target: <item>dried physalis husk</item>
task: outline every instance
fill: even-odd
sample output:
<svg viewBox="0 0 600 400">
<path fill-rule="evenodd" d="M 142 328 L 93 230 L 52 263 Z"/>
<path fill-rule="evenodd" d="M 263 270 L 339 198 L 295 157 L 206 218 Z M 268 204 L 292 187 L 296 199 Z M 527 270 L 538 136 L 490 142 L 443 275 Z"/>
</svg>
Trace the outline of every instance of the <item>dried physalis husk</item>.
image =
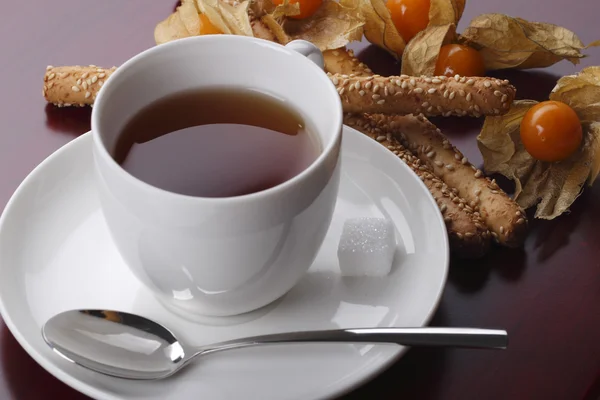
<svg viewBox="0 0 600 400">
<path fill-rule="evenodd" d="M 560 101 L 565 103 L 575 110 L 585 127 L 586 123 L 589 130 L 595 132 L 595 135 L 600 135 L 600 66 L 593 66 L 582 69 L 579 74 L 561 77 L 550 95 L 550 100 Z M 600 171 L 600 155 L 593 159 L 592 171 L 590 175 L 589 183 L 592 184 L 597 177 Z"/>
<path fill-rule="evenodd" d="M 300 3 L 298 2 L 292 4 L 289 0 L 284 0 L 283 3 L 277 6 L 269 13 L 273 18 L 278 19 L 282 17 L 289 16 L 294 16 L 300 14 Z"/>
<path fill-rule="evenodd" d="M 272 0 L 254 0 L 250 2 L 249 11 L 250 15 L 260 20 L 273 35 L 276 41 L 281 44 L 286 44 L 291 40 L 286 33 L 281 25 L 282 18 L 286 15 L 296 15 L 300 12 L 299 7 L 299 3 L 291 4 L 287 0 L 282 4 L 276 7 Z"/>
<path fill-rule="evenodd" d="M 465 7 L 466 0 L 430 0 L 429 22 L 428 27 L 439 25 L 452 24 L 458 24 Z"/>
<path fill-rule="evenodd" d="M 281 22 L 275 17 L 261 19 L 273 32 L 280 42 L 280 37 L 284 35 L 288 40 L 301 39 L 311 42 L 323 51 L 341 48 L 352 41 L 356 41 L 362 38 L 365 21 L 358 8 L 358 2 L 354 0 L 342 0 L 338 2 L 333 0 L 325 0 L 315 14 L 307 18 L 301 19 L 292 19 L 280 18 Z M 279 28 L 274 26 L 274 22 L 279 23 Z"/>
<path fill-rule="evenodd" d="M 361 5 L 361 11 L 366 18 L 365 31 L 365 37 L 372 43 L 384 49 L 397 58 L 399 59 L 410 49 L 405 49 L 407 44 L 397 30 L 392 20 L 390 13 L 385 4 L 382 0 L 359 0 Z M 461 17 L 465 7 L 465 0 L 431 0 L 430 5 L 428 28 L 436 27 L 440 25 L 457 24 Z M 410 41 L 414 41 L 418 35 Z"/>
<path fill-rule="evenodd" d="M 394 25 L 389 12 L 385 4 L 382 0 L 358 0 L 361 14 L 365 17 L 364 35 L 368 41 L 375 45 L 384 49 L 398 59 L 401 59 L 406 44 Z"/>
<path fill-rule="evenodd" d="M 288 36 L 280 22 L 270 14 L 267 14 L 261 17 L 261 22 L 269 29 L 274 36 L 277 42 L 284 45 L 293 40 Z"/>
<path fill-rule="evenodd" d="M 600 122 L 600 66 L 586 67 L 578 74 L 563 77 L 560 79 L 550 95 L 551 100 L 561 101 L 569 105 L 575 110 L 582 121 L 589 121 Z"/>
<path fill-rule="evenodd" d="M 175 12 L 162 21 L 155 27 L 154 36 L 156 44 L 160 44 L 186 37 L 198 35 L 200 28 L 200 17 L 196 6 L 192 0 L 183 1 L 181 5 L 177 8 Z"/>
<path fill-rule="evenodd" d="M 583 70 L 578 75 L 561 78 L 550 96 L 551 100 L 562 101 L 570 105 L 578 114 L 582 122 L 584 137 L 581 148 L 568 158 L 559 162 L 549 163 L 536 160 L 525 150 L 520 138 L 520 124 L 527 111 L 538 102 L 529 100 L 515 101 L 508 113 L 502 116 L 486 118 L 484 125 L 478 139 L 478 145 L 484 160 L 484 167 L 487 173 L 499 173 L 516 182 L 515 199 L 524 209 L 537 205 L 535 217 L 543 219 L 553 219 L 567 211 L 579 195 L 586 182 L 590 185 L 595 181 L 600 170 L 600 110 L 598 105 L 600 100 L 600 67 L 591 67 Z"/>
<path fill-rule="evenodd" d="M 211 23 L 225 34 L 229 34 L 249 36 L 253 36 L 253 34 L 248 15 L 249 1 L 244 1 L 237 3 L 231 3 L 220 0 L 194 0 L 199 11 L 207 16 Z"/>
<path fill-rule="evenodd" d="M 526 69 L 531 68 L 543 68 L 554 64 L 564 59 L 568 60 L 574 64 L 578 64 L 580 59 L 586 56 L 580 52 L 586 47 L 574 32 L 556 25 L 546 23 L 530 22 L 520 18 L 515 18 L 501 14 L 484 14 L 474 18 L 463 33 L 461 37 L 467 44 L 479 50 L 483 57 L 487 71 L 510 68 Z M 596 45 L 600 44 L 595 42 L 589 45 Z"/>
<path fill-rule="evenodd" d="M 406 48 L 402 57 L 402 64 L 401 73 L 410 76 L 422 76 L 420 75 L 430 76 L 434 75 L 436 63 L 442 46 L 451 43 L 456 40 L 456 28 L 454 23 L 429 27 L 419 33 L 411 40 Z"/>
<path fill-rule="evenodd" d="M 252 0 L 249 5 L 249 14 L 257 18 L 261 18 L 264 15 L 268 13 L 272 13 L 276 7 L 272 0 Z"/>
<path fill-rule="evenodd" d="M 248 14 L 249 1 L 245 1 L 238 3 L 230 3 L 218 0 L 184 0 L 174 13 L 158 24 L 155 28 L 154 34 L 156 43 L 159 44 L 178 39 L 192 36 L 196 36 L 200 34 L 200 14 L 204 14 L 215 27 L 225 34 L 233 34 L 238 35 L 253 36 Z"/>
</svg>

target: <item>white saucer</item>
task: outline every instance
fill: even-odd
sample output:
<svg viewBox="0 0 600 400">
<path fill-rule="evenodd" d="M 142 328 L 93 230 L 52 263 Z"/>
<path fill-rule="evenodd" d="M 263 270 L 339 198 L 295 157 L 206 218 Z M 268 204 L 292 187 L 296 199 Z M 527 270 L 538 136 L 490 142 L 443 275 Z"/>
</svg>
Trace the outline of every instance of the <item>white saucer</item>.
<svg viewBox="0 0 600 400">
<path fill-rule="evenodd" d="M 344 133 L 342 183 L 334 217 L 324 245 L 306 277 L 279 302 L 244 317 L 189 321 L 166 310 L 130 273 L 110 239 L 95 193 L 90 133 L 75 139 L 40 164 L 19 187 L 3 213 L 0 222 L 0 310 L 7 325 L 19 342 L 34 359 L 57 378 L 91 397 L 102 399 L 221 399 L 302 400 L 330 398 L 346 392 L 365 382 L 397 359 L 406 349 L 395 345 L 307 344 L 262 347 L 215 354 L 192 364 L 179 374 L 167 380 L 147 382 L 120 380 L 91 372 L 68 362 L 52 352 L 40 336 L 41 325 L 55 313 L 74 308 L 103 308 L 134 312 L 164 323 L 189 343 L 198 345 L 245 336 L 293 330 L 364 327 L 421 326 L 426 325 L 437 306 L 446 281 L 449 256 L 446 230 L 437 207 L 426 188 L 407 166 L 376 142 L 345 126 Z M 396 224 L 399 247 L 392 272 L 387 278 L 340 278 L 336 255 L 339 236 L 345 219 L 358 216 L 388 216 Z"/>
</svg>

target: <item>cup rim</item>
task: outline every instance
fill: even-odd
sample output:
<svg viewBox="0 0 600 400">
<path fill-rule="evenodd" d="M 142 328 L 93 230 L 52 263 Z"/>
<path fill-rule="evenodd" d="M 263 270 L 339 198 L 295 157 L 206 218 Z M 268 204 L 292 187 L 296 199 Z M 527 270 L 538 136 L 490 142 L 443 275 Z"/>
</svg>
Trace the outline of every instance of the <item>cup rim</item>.
<svg viewBox="0 0 600 400">
<path fill-rule="evenodd" d="M 343 130 L 343 113 L 341 100 L 334 85 L 322 69 L 303 55 L 280 44 L 254 37 L 222 34 L 224 35 L 206 35 L 183 38 L 152 47 L 137 54 L 126 61 L 119 67 L 115 71 L 102 87 L 98 93 L 92 109 L 91 122 L 91 129 L 94 146 L 99 156 L 106 160 L 109 168 L 124 177 L 127 182 L 146 192 L 150 195 L 165 197 L 182 201 L 220 203 L 236 203 L 260 199 L 285 191 L 304 180 L 325 163 L 330 155 L 341 141 Z M 126 70 L 134 67 L 145 59 L 170 49 L 178 47 L 193 46 L 197 43 L 222 41 L 224 46 L 229 42 L 247 42 L 269 47 L 274 50 L 286 52 L 308 68 L 312 69 L 320 74 L 320 78 L 332 96 L 334 104 L 331 108 L 331 118 L 335 123 L 336 129 L 328 143 L 324 146 L 318 157 L 305 169 L 291 178 L 275 186 L 260 191 L 238 196 L 214 197 L 193 196 L 169 191 L 150 184 L 132 175 L 116 162 L 107 149 L 98 127 L 100 117 L 104 108 L 105 99 Z M 318 135 L 322 140 L 322 135 Z"/>
</svg>

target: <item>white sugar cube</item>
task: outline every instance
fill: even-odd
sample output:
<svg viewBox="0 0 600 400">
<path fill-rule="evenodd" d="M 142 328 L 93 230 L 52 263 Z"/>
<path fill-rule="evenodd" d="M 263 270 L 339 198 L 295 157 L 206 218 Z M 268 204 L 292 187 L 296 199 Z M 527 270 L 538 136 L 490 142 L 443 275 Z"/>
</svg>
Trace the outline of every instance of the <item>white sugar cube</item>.
<svg viewBox="0 0 600 400">
<path fill-rule="evenodd" d="M 381 277 L 390 273 L 396 247 L 393 223 L 389 219 L 369 217 L 346 219 L 338 247 L 338 259 L 342 276 L 370 276 Z"/>
</svg>

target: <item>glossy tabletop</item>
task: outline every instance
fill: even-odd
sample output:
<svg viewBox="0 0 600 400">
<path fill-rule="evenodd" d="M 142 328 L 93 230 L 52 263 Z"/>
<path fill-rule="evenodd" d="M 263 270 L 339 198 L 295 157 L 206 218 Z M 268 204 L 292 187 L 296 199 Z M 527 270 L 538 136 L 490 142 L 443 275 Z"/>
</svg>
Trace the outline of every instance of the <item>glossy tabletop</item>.
<svg viewBox="0 0 600 400">
<path fill-rule="evenodd" d="M 509 350 L 503 351 L 436 349 L 413 349 L 377 378 L 344 397 L 351 399 L 598 399 L 600 395 L 600 186 L 599 182 L 593 189 L 585 191 L 568 214 L 553 221 L 533 221 L 530 235 L 522 250 L 495 249 L 483 259 L 469 262 L 453 260 L 443 299 L 431 325 L 505 328 L 510 334 Z M 119 64 L 139 52 L 153 45 L 153 26 L 173 10 L 174 1 L 116 0 L 92 1 L 68 0 L 37 1 L 15 1 L 4 3 L 0 18 L 0 207 L 4 206 L 17 186 L 40 161 L 73 138 L 90 129 L 90 109 L 60 109 L 46 105 L 41 93 L 45 65 L 95 64 L 108 67 Z M 469 0 L 459 31 L 477 14 L 499 12 L 537 21 L 559 24 L 575 31 L 585 43 L 600 39 L 600 2 L 596 0 Z M 46 372 L 27 355 L 0 319 L 0 399 L 86 399 Z M 545 70 L 499 73 L 517 85 L 519 98 L 545 99 L 559 76 L 576 72 L 583 66 L 600 64 L 600 47 L 586 51 L 590 56 L 578 66 L 563 62 Z M 482 120 L 449 118 L 433 120 L 472 161 L 481 162 L 475 140 Z M 400 70 L 390 57 L 365 43 L 352 45 L 361 59 L 381 74 L 397 74 Z"/>
</svg>

